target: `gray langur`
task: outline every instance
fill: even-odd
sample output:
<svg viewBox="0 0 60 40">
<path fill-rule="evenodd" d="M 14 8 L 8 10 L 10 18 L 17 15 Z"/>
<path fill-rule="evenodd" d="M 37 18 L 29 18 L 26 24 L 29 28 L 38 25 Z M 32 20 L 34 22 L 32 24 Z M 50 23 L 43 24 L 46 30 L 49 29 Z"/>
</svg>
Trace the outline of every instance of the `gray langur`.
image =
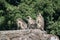
<svg viewBox="0 0 60 40">
<path fill-rule="evenodd" d="M 28 15 L 26 20 L 28 21 L 28 28 L 31 29 L 35 29 L 36 27 L 36 21 L 29 16 Z"/>
<path fill-rule="evenodd" d="M 43 30 L 44 30 L 44 19 L 41 14 L 40 12 L 37 16 L 36 20 L 37 28 Z"/>
<path fill-rule="evenodd" d="M 19 17 L 16 21 L 17 25 L 17 29 L 21 29 L 19 28 L 23 29 L 27 29 L 27 24 L 20 18 Z"/>
</svg>

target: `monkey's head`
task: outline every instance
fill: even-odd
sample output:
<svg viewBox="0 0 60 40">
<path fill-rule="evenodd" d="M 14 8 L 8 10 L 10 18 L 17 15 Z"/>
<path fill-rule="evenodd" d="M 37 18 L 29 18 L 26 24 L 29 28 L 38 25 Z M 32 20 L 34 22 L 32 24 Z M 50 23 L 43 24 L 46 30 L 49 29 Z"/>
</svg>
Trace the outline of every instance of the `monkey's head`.
<svg viewBox="0 0 60 40">
<path fill-rule="evenodd" d="M 26 20 L 28 20 L 33 19 L 29 16 L 28 15 Z"/>
<path fill-rule="evenodd" d="M 42 16 L 41 13 L 38 13 L 37 16 Z"/>
<path fill-rule="evenodd" d="M 22 21 L 22 19 L 21 18 L 17 18 L 16 21 Z"/>
</svg>

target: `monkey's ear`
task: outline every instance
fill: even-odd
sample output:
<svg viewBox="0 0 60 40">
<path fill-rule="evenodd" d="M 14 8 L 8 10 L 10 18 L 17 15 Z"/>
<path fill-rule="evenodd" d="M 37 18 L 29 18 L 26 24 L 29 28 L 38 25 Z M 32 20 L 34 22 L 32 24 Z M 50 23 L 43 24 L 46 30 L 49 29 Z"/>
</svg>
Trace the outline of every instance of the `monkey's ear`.
<svg viewBox="0 0 60 40">
<path fill-rule="evenodd" d="M 37 16 L 41 16 L 41 13 L 38 13 Z"/>
</svg>

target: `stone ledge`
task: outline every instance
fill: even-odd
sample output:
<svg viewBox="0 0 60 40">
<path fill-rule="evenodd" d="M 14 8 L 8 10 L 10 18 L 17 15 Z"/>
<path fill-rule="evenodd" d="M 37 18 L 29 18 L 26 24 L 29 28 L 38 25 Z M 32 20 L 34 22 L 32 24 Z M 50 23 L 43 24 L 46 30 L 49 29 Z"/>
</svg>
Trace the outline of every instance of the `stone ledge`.
<svg viewBox="0 0 60 40">
<path fill-rule="evenodd" d="M 58 37 L 54 35 L 48 34 L 44 31 L 42 31 L 39 29 L 28 29 L 24 30 L 16 30 L 4 31 L 0 31 L 0 40 L 50 40 L 54 39 L 55 40 L 59 40 L 59 38 Z"/>
</svg>

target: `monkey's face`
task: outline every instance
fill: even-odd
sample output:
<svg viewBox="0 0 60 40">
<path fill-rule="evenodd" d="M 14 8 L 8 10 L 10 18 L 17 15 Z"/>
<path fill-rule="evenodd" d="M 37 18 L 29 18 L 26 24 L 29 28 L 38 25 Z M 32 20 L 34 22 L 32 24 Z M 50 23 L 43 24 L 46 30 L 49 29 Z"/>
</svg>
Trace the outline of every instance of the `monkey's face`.
<svg viewBox="0 0 60 40">
<path fill-rule="evenodd" d="M 29 16 L 27 16 L 26 20 L 30 20 L 32 18 Z"/>
<path fill-rule="evenodd" d="M 18 18 L 16 21 L 16 22 L 19 27 L 22 23 L 22 19 Z"/>
</svg>

